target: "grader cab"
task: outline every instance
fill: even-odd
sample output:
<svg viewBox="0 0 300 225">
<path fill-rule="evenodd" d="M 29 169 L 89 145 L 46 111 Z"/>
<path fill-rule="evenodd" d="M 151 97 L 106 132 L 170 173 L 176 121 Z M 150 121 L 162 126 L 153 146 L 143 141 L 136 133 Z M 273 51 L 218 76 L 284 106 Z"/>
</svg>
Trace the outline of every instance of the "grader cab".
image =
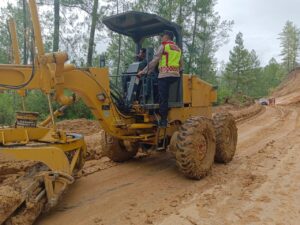
<svg viewBox="0 0 300 225">
<path fill-rule="evenodd" d="M 37 123 L 37 113 L 22 111 L 17 114 L 17 121 L 14 127 L 0 129 L 0 153 L 18 160 L 31 160 L 39 162 L 43 165 L 39 167 L 27 189 L 30 193 L 22 193 L 20 200 L 17 205 L 10 210 L 0 213 L 0 223 L 12 223 L 22 214 L 26 213 L 26 207 L 43 202 L 43 206 L 37 212 L 54 206 L 67 186 L 74 181 L 74 176 L 83 166 L 86 153 L 86 148 L 82 135 L 64 132 L 56 127 L 55 117 L 61 115 L 63 110 L 80 98 L 91 111 L 106 133 L 102 144 L 105 153 L 112 161 L 123 162 L 134 157 L 139 149 L 150 150 L 170 149 L 176 159 L 179 170 L 186 176 L 193 179 L 201 179 L 209 172 L 214 161 L 226 163 L 232 160 L 235 152 L 237 141 L 237 129 L 233 117 L 226 113 L 212 115 L 212 103 L 216 101 L 216 90 L 209 84 L 194 75 L 182 74 L 180 82 L 171 87 L 169 119 L 168 127 L 163 129 L 158 127 L 156 121 L 160 118 L 157 113 L 158 105 L 156 93 L 157 72 L 140 80 L 136 79 L 139 63 L 133 62 L 124 73 L 119 76 L 121 84 L 115 82 L 114 76 L 110 76 L 107 68 L 77 68 L 73 65 L 67 63 L 68 57 L 67 53 L 60 52 L 54 53 L 45 53 L 35 0 L 29 0 L 29 5 L 34 31 L 35 43 L 37 52 L 33 64 L 27 66 L 17 63 L 9 65 L 0 65 L 0 91 L 15 90 L 22 96 L 25 90 L 29 91 L 36 89 L 41 90 L 47 97 L 49 105 L 49 117 L 44 121 Z M 103 21 L 111 30 L 130 37 L 135 41 L 137 51 L 141 48 L 144 38 L 155 36 L 167 29 L 173 31 L 178 45 L 182 47 L 181 27 L 156 15 L 138 12 L 128 12 L 107 18 Z M 52 106 L 53 100 L 60 104 L 60 108 L 55 111 Z M 65 90 L 73 91 L 74 95 L 70 96 L 65 96 Z M 141 90 L 137 93 L 136 89 L 139 81 Z M 148 60 L 151 60 L 151 48 L 148 52 Z M 19 51 L 14 50 L 16 58 Z"/>
<path fill-rule="evenodd" d="M 128 69 L 121 74 L 116 75 L 121 84 L 118 87 L 112 86 L 112 93 L 116 92 L 120 93 L 119 96 L 123 96 L 124 101 L 118 106 L 120 109 L 129 110 L 139 107 L 150 110 L 151 112 L 155 112 L 158 107 L 158 70 L 154 71 L 151 75 L 142 77 L 140 80 L 135 77 L 139 70 L 144 69 L 146 60 L 148 63 L 153 59 L 154 51 L 153 46 L 146 48 L 146 57 L 144 61 L 135 61 L 128 66 Z M 110 30 L 129 37 L 134 41 L 136 48 L 135 52 L 137 55 L 148 38 L 152 38 L 160 35 L 165 29 L 173 32 L 178 46 L 182 47 L 181 27 L 180 26 L 154 14 L 145 13 L 133 11 L 129 11 L 124 13 L 105 18 L 104 17 L 103 22 Z M 169 101 L 170 108 L 179 107 L 183 107 L 183 100 L 182 77 L 179 82 L 172 84 L 170 88 Z M 119 97 L 117 102 L 121 103 Z M 138 106 L 133 104 L 137 102 Z"/>
</svg>

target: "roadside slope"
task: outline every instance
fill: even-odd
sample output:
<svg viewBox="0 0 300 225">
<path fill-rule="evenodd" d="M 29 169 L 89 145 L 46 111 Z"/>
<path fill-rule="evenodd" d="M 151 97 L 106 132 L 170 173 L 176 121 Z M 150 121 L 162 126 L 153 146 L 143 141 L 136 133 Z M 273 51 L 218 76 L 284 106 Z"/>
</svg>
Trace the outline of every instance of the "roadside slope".
<svg viewBox="0 0 300 225">
<path fill-rule="evenodd" d="M 290 73 L 282 83 L 282 84 L 277 87 L 271 96 L 276 98 L 276 104 L 283 105 L 285 105 L 296 104 L 300 102 L 300 67 L 296 68 L 292 71 Z"/>
</svg>

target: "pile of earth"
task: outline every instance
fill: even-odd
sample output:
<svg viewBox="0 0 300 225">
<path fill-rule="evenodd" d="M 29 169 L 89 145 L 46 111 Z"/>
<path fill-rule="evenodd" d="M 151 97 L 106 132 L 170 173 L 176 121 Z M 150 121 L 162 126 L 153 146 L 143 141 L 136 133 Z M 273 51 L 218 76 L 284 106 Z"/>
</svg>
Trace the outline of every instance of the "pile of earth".
<svg viewBox="0 0 300 225">
<path fill-rule="evenodd" d="M 84 135 L 84 138 L 87 145 L 87 160 L 95 160 L 99 159 L 103 156 L 102 151 L 101 142 L 104 135 L 104 131 L 102 130 L 100 125 L 98 121 L 94 120 L 80 119 L 77 119 L 73 120 L 65 120 L 57 123 L 58 128 L 70 133 L 76 133 Z"/>
<path fill-rule="evenodd" d="M 77 176 L 85 176 L 96 172 L 102 170 L 115 166 L 116 164 L 104 156 L 102 146 L 102 141 L 104 137 L 104 131 L 101 127 L 98 121 L 94 120 L 88 120 L 83 118 L 81 119 L 69 120 L 65 120 L 57 123 L 58 128 L 66 131 L 70 133 L 76 133 L 84 135 L 84 139 L 86 143 L 87 147 L 87 155 L 85 164 L 81 174 Z"/>
<path fill-rule="evenodd" d="M 7 183 L 9 183 L 24 175 L 26 172 L 36 164 L 35 162 L 27 161 L 13 161 L 6 158 L 5 159 L 3 155 L 0 155 L 0 184 Z"/>
<path fill-rule="evenodd" d="M 250 118 L 258 114 L 263 111 L 264 107 L 262 105 L 258 104 L 252 104 L 248 106 L 241 106 L 234 104 L 224 104 L 224 105 L 212 108 L 214 113 L 228 112 L 232 114 L 237 122 Z"/>
<path fill-rule="evenodd" d="M 62 129 L 67 132 L 73 133 L 77 133 L 81 134 L 85 136 L 91 135 L 99 132 L 102 130 L 100 125 L 98 121 L 94 120 L 90 120 L 82 118 L 83 119 L 65 120 L 61 121 L 57 123 L 57 127 L 60 129 Z"/>
</svg>

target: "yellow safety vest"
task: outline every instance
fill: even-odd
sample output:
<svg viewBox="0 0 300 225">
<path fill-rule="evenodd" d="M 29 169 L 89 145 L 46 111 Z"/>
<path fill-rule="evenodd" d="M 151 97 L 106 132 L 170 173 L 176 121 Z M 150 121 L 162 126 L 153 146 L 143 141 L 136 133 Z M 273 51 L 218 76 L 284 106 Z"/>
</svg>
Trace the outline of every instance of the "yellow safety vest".
<svg viewBox="0 0 300 225">
<path fill-rule="evenodd" d="M 159 69 L 160 73 L 174 73 L 179 74 L 180 66 L 181 54 L 182 54 L 181 50 L 174 42 L 170 41 L 166 42 L 162 42 L 162 44 L 164 47 L 164 49 L 162 57 L 159 63 Z"/>
</svg>

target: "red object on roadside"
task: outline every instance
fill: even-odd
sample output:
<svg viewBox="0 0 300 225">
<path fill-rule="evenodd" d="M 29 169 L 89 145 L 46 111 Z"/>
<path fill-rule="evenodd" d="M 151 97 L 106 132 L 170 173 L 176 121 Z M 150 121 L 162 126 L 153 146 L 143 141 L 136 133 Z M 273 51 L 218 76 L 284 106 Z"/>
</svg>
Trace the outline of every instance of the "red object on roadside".
<svg viewBox="0 0 300 225">
<path fill-rule="evenodd" d="M 276 102 L 275 98 L 270 98 L 269 101 L 269 105 L 271 106 L 275 106 Z"/>
</svg>

